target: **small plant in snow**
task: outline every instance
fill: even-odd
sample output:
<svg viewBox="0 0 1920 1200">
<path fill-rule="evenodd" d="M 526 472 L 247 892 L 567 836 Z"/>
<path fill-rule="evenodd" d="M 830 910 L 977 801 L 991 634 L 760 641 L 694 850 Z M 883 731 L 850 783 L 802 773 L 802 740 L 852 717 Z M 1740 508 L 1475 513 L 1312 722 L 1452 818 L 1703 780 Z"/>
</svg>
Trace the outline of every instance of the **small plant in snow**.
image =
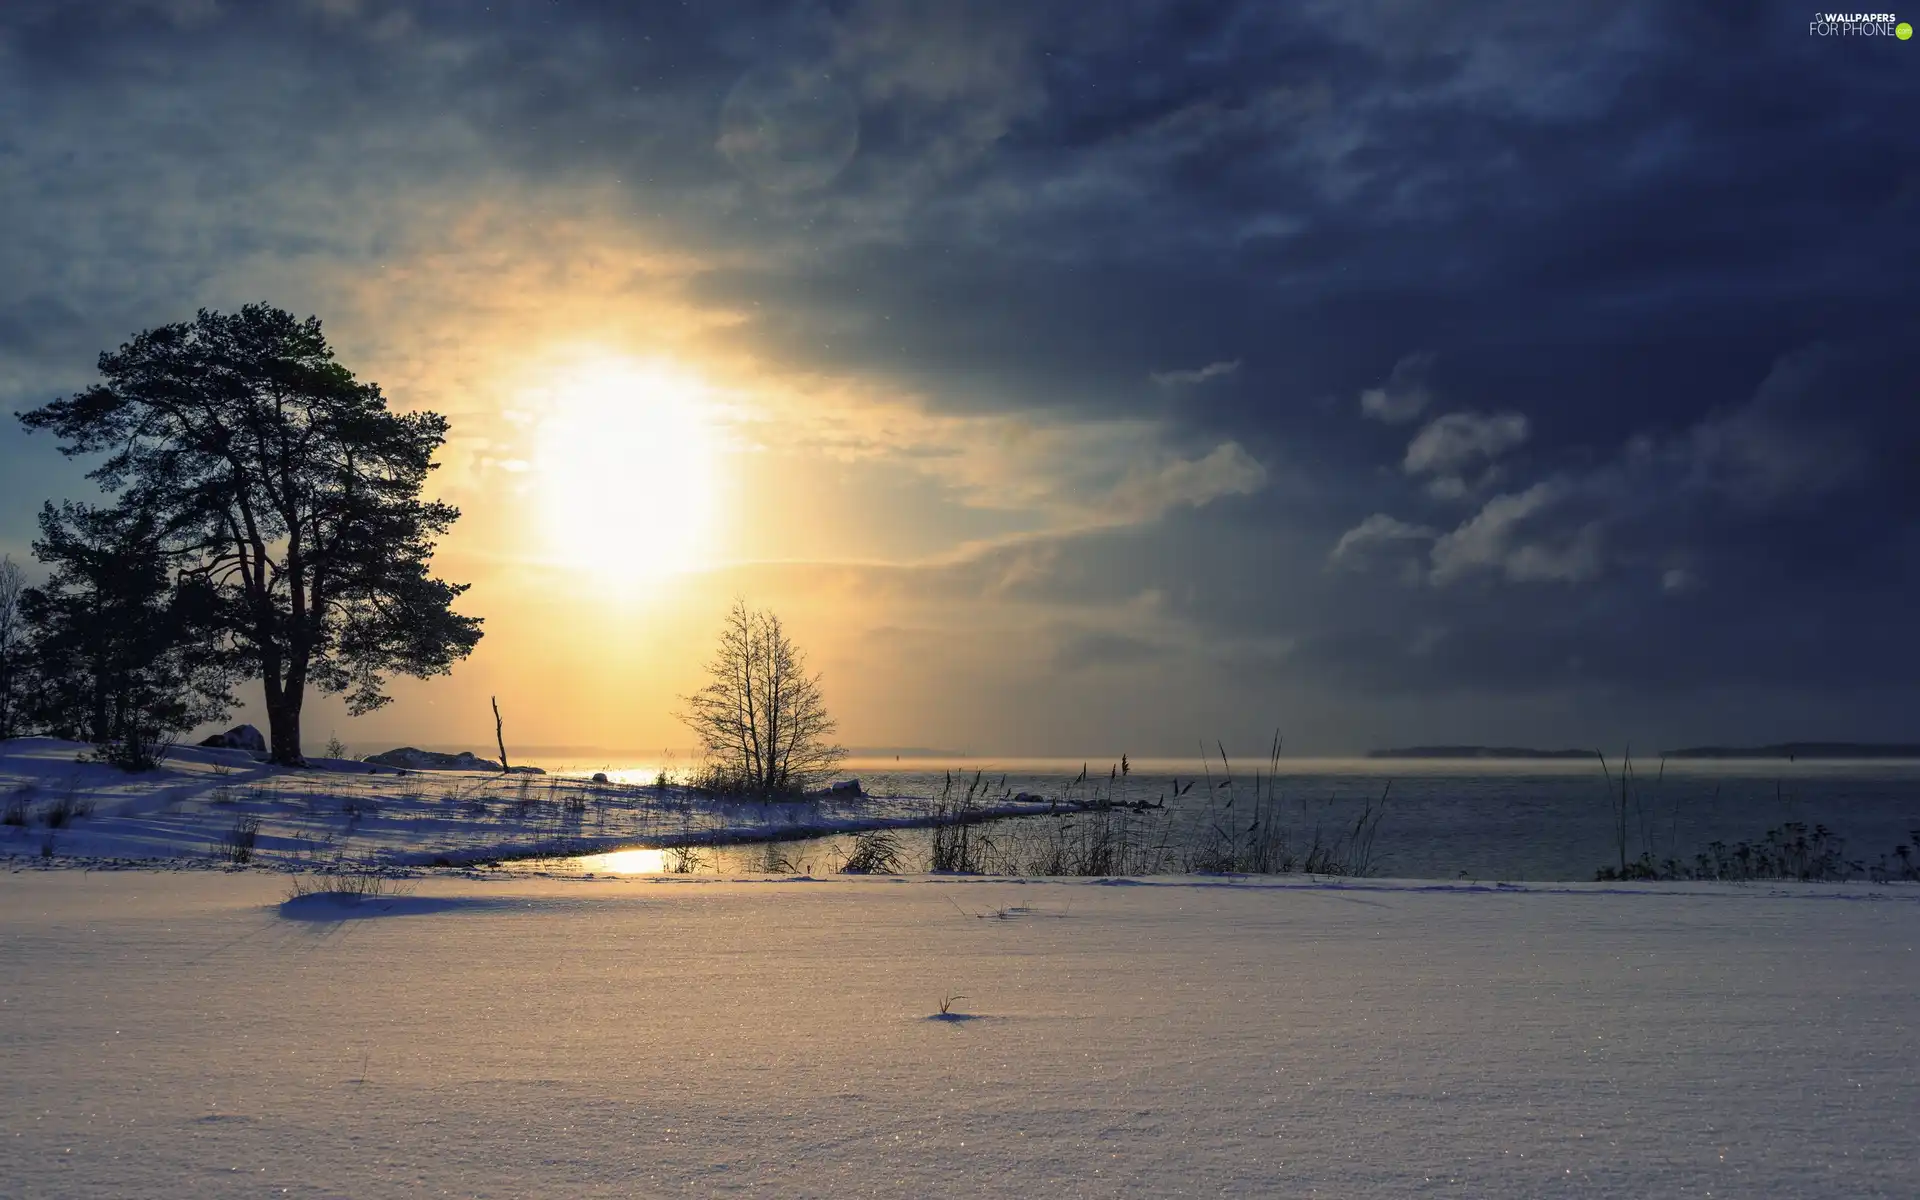
<svg viewBox="0 0 1920 1200">
<path fill-rule="evenodd" d="M 79 797 L 72 785 L 43 812 L 43 821 L 49 829 L 67 828 L 73 820 L 90 816 L 94 808 L 94 803 L 91 797 Z"/>
<path fill-rule="evenodd" d="M 292 900 L 310 896 L 332 896 L 344 899 L 405 894 L 410 888 L 404 881 L 385 875 L 372 866 L 363 863 L 348 865 L 337 864 L 328 870 L 308 875 L 295 875 L 290 882 L 287 899 Z"/>
<path fill-rule="evenodd" d="M 538 801 L 532 794 L 532 781 L 530 776 L 522 775 L 519 781 L 516 792 L 510 803 L 513 819 L 524 821 Z"/>
<path fill-rule="evenodd" d="M 259 817 L 251 815 L 242 815 L 235 820 L 221 843 L 220 852 L 225 861 L 237 865 L 244 865 L 252 862 L 257 836 L 261 822 Z"/>
</svg>

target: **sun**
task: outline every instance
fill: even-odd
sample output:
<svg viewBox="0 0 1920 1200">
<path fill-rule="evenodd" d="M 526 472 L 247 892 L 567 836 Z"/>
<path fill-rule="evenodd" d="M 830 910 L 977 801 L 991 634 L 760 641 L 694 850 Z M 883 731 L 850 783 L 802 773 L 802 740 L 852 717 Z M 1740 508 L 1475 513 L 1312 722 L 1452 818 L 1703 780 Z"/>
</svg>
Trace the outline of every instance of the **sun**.
<svg viewBox="0 0 1920 1200">
<path fill-rule="evenodd" d="M 712 554 L 719 481 L 715 412 L 708 389 L 699 379 L 668 365 L 623 359 L 596 359 L 563 371 L 531 398 L 538 420 L 535 464 L 547 559 L 622 583 L 644 581 L 694 570 L 707 564 Z"/>
</svg>

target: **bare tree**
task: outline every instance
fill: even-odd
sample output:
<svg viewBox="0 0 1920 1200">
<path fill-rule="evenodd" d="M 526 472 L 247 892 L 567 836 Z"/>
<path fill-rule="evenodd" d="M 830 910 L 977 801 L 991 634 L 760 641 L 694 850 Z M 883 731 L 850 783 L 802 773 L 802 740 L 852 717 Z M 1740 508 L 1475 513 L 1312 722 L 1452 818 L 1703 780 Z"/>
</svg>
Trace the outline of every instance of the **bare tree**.
<svg viewBox="0 0 1920 1200">
<path fill-rule="evenodd" d="M 0 739 L 16 736 L 21 732 L 27 650 L 25 624 L 21 608 L 21 598 L 26 586 L 24 573 L 18 564 L 9 556 L 0 556 Z"/>
<path fill-rule="evenodd" d="M 781 794 L 806 790 L 834 770 L 846 752 L 831 740 L 836 726 L 826 711 L 818 674 L 807 675 L 804 653 L 789 639 L 779 618 L 770 611 L 752 609 L 737 599 L 724 622 L 717 653 L 707 667 L 710 683 L 700 691 L 683 699 L 687 707 L 680 718 L 697 734 L 706 763 L 706 783 L 716 789 L 757 794 Z"/>
<path fill-rule="evenodd" d="M 503 724 L 496 697 L 490 697 L 496 724 L 496 737 L 499 748 L 501 767 L 503 774 L 511 771 L 504 745 Z"/>
</svg>

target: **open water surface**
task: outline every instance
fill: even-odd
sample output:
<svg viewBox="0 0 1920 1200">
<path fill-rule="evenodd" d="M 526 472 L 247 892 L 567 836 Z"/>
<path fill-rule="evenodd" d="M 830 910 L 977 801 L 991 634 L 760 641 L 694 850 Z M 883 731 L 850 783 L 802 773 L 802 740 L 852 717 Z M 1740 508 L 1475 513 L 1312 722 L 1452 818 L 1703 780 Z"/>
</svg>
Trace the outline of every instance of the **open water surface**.
<svg viewBox="0 0 1920 1200">
<path fill-rule="evenodd" d="M 843 773 L 877 796 L 934 800 L 952 772 L 957 780 L 981 779 L 985 798 L 1019 792 L 1078 799 L 1110 794 L 1116 802 L 1166 806 L 1132 816 L 1134 836 L 1165 838 L 1174 854 L 1199 830 L 1246 819 L 1256 786 L 1280 797 L 1280 820 L 1296 844 L 1340 836 L 1369 807 L 1383 812 L 1373 844 L 1373 875 L 1388 877 L 1497 880 L 1585 880 L 1620 858 L 1621 763 L 1610 758 L 1605 773 L 1597 761 L 1399 760 L 1284 760 L 1274 778 L 1245 764 L 1143 761 L 1122 778 L 1109 773 L 1110 765 L 1061 762 L 855 762 Z M 1845 858 L 1873 864 L 1920 837 L 1920 761 L 1686 760 L 1636 763 L 1626 799 L 1626 857 L 1690 860 L 1713 843 L 1755 842 L 1789 823 L 1826 828 L 1842 841 Z M 707 848 L 693 864 L 697 870 L 733 873 L 786 864 L 814 875 L 837 870 L 851 848 L 851 837 L 837 836 L 758 846 Z M 574 861 L 583 870 L 652 872 L 671 868 L 660 854 L 643 852 L 620 858 L 602 855 Z M 909 871 L 926 869 L 926 831 L 902 830 L 899 834 Z M 1043 836 L 1047 818 L 1027 818 L 995 825 L 994 837 Z M 660 768 L 646 763 L 592 768 L 628 782 L 651 782 Z"/>
</svg>

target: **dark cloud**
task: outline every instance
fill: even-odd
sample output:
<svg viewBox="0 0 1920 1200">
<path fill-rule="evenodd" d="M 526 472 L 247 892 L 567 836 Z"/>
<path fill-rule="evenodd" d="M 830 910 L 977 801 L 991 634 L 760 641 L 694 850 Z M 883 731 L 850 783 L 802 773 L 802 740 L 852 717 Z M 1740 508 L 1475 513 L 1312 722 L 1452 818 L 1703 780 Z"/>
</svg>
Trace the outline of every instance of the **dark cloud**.
<svg viewBox="0 0 1920 1200">
<path fill-rule="evenodd" d="M 1888 689 L 1917 686 L 1920 642 L 1908 613 L 1920 583 L 1920 322 L 1920 176 L 1911 164 L 1911 48 L 1806 37 L 1804 12 L 1781 5 L 1168 3 L 1097 12 L 1072 4 L 850 5 L 409 4 L 315 0 L 266 5 L 170 0 L 93 5 L 17 0 L 0 13 L 0 274 L 0 402 L 15 410 L 83 380 L 94 353 L 135 331 L 317 266 L 371 274 L 406 248 L 421 197 L 504 195 L 537 228 L 544 207 L 593 186 L 620 198 L 611 207 L 704 262 L 685 298 L 739 314 L 728 335 L 780 370 L 874 381 L 918 396 L 939 413 L 1157 420 L 1182 445 L 1242 447 L 1234 487 L 1171 480 L 1162 520 L 1067 538 L 1024 573 L 998 570 L 1034 544 L 977 556 L 982 600 L 1100 608 L 1149 591 L 1195 646 L 1288 645 L 1297 684 L 1436 699 L 1468 687 L 1496 697 L 1562 688 L 1597 722 L 1645 708 L 1656 690 L 1767 687 L 1770 709 L 1872 723 Z M 743 132 L 722 129 L 722 108 L 744 79 L 816 79 L 821 105 Z M 8 531 L 23 530 L 46 482 L 47 444 L 0 433 Z M 1061 663 L 1119 660 L 1165 642 L 1122 630 L 1061 637 Z"/>
</svg>

